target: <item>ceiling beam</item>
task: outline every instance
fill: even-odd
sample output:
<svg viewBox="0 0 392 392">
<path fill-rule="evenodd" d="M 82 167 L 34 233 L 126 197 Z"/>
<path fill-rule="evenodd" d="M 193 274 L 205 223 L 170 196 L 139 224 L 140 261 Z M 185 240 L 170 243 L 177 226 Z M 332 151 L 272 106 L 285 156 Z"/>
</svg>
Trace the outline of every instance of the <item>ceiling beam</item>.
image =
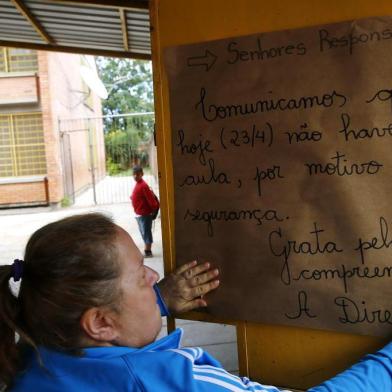
<svg viewBox="0 0 392 392">
<path fill-rule="evenodd" d="M 12 41 L 0 40 L 0 46 L 24 48 L 40 50 L 45 50 L 57 52 L 61 52 L 81 54 L 85 54 L 98 56 L 113 57 L 126 58 L 146 60 L 151 60 L 151 54 L 144 54 L 140 53 L 128 52 L 113 50 L 105 50 L 77 47 L 61 46 L 45 44 L 38 44 Z"/>
<path fill-rule="evenodd" d="M 123 42 L 124 50 L 127 51 L 129 50 L 128 41 L 128 34 L 127 21 L 126 10 L 122 8 L 120 8 L 119 11 L 121 23 L 122 34 L 123 38 Z"/>
<path fill-rule="evenodd" d="M 148 0 L 51 0 L 52 3 L 56 3 L 71 4 L 82 6 L 94 6 L 100 8 L 114 8 L 137 9 L 144 9 L 149 10 L 149 5 Z"/>
<path fill-rule="evenodd" d="M 50 44 L 54 44 L 55 42 L 45 30 L 41 24 L 35 17 L 22 1 L 23 0 L 11 0 L 11 1 L 15 6 L 18 10 L 27 20 L 37 32 L 46 43 Z"/>
</svg>

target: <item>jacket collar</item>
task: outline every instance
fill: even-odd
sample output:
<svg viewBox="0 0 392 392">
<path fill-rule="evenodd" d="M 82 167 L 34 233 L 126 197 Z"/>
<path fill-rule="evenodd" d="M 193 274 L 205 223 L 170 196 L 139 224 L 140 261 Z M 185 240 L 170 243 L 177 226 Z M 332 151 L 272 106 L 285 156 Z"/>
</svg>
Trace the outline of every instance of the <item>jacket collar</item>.
<svg viewBox="0 0 392 392">
<path fill-rule="evenodd" d="M 136 348 L 120 346 L 100 347 L 94 347 L 84 348 L 83 351 L 84 355 L 81 357 L 88 358 L 111 358 L 129 354 L 136 354 L 148 351 L 163 351 L 168 349 L 179 348 L 181 344 L 183 333 L 183 329 L 177 329 L 168 335 L 141 348 Z M 42 357 L 43 362 L 45 363 L 47 359 L 60 356 L 65 357 L 70 356 L 65 353 L 48 349 L 40 346 L 39 351 Z"/>
</svg>

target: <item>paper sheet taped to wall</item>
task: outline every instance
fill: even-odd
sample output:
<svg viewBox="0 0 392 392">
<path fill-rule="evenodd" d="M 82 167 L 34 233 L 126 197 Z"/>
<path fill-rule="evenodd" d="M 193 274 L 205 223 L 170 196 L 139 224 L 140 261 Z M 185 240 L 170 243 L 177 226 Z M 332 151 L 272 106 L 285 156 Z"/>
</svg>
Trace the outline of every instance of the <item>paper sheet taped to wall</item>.
<svg viewBox="0 0 392 392">
<path fill-rule="evenodd" d="M 375 335 L 386 335 L 392 331 L 392 63 L 392 17 L 379 17 L 316 27 L 251 35 L 170 48 L 164 54 L 169 81 L 174 175 L 176 258 L 180 264 L 192 259 L 213 261 L 221 270 L 221 288 L 209 296 L 210 312 L 225 318 L 291 325 Z"/>
</svg>

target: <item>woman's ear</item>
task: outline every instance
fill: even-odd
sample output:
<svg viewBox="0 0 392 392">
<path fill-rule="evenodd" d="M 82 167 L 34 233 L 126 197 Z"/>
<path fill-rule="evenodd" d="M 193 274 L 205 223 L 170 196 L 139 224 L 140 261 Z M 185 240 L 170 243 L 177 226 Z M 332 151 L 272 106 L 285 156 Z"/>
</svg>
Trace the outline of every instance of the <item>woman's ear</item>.
<svg viewBox="0 0 392 392">
<path fill-rule="evenodd" d="M 107 309 L 103 309 L 98 307 L 94 307 L 89 309 L 85 311 L 81 318 L 80 323 L 82 329 L 90 339 L 102 343 L 109 343 L 117 339 L 118 335 L 117 325 L 114 312 Z"/>
</svg>

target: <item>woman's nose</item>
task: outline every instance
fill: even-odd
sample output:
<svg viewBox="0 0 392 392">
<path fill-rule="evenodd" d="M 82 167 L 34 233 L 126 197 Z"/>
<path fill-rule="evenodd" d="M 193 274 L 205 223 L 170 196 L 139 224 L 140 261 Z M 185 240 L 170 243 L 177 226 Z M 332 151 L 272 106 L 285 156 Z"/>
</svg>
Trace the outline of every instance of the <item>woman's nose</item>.
<svg viewBox="0 0 392 392">
<path fill-rule="evenodd" d="M 160 277 L 158 273 L 153 269 L 149 267 L 145 266 L 146 270 L 146 274 L 147 278 L 149 284 L 153 285 L 158 281 Z"/>
</svg>

